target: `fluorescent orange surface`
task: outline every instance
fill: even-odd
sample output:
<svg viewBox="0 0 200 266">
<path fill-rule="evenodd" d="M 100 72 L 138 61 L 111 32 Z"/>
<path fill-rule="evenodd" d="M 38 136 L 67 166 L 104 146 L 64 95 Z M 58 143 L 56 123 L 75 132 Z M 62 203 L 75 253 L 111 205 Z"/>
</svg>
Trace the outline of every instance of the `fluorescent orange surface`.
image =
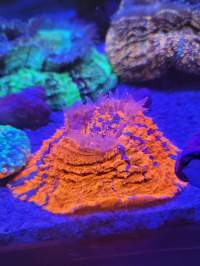
<svg viewBox="0 0 200 266">
<path fill-rule="evenodd" d="M 54 213 L 67 214 L 81 213 L 99 210 L 111 210 L 121 208 L 145 206 L 147 204 L 153 204 L 173 197 L 187 185 L 179 180 L 174 173 L 174 160 L 170 157 L 177 154 L 177 149 L 163 135 L 157 128 L 151 118 L 146 117 L 143 113 L 142 103 L 136 103 L 133 99 L 118 100 L 112 99 L 94 105 L 82 106 L 67 113 L 64 127 L 56 132 L 52 138 L 44 142 L 42 148 L 33 156 L 25 170 L 20 173 L 10 185 L 11 190 L 16 197 L 24 201 L 33 202 Z"/>
</svg>

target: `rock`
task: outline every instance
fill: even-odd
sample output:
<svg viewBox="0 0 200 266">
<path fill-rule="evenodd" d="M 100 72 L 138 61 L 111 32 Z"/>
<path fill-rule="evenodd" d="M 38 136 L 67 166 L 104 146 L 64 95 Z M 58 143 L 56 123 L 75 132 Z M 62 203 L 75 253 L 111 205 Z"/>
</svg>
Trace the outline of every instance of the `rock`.
<svg viewBox="0 0 200 266">
<path fill-rule="evenodd" d="M 0 98 L 0 125 L 10 125 L 17 128 L 24 129 L 22 128 L 36 129 L 47 124 L 48 123 L 51 110 L 46 101 L 46 96 L 43 88 L 39 87 L 29 88 L 21 92 L 15 94 L 11 94 L 3 98 Z"/>
<path fill-rule="evenodd" d="M 132 0 L 123 0 L 118 11 L 112 20 L 112 22 L 106 38 L 106 50 L 114 69 L 121 79 L 128 82 L 139 82 L 152 80 L 160 77 L 171 69 L 175 68 L 180 71 L 187 73 L 200 75 L 200 59 L 199 54 L 200 44 L 200 6 L 197 1 L 170 1 L 160 0 L 152 1 L 146 0 L 142 1 Z"/>
<path fill-rule="evenodd" d="M 26 164 L 31 154 L 31 149 L 29 140 L 26 134 L 22 131 L 13 127 L 9 126 L 0 126 L 0 179 L 3 179 L 20 171 Z"/>
<path fill-rule="evenodd" d="M 170 157 L 177 154 L 177 148 L 163 136 L 151 119 L 143 114 L 143 102 L 135 102 L 133 98 L 129 97 L 123 99 L 105 98 L 95 104 L 89 104 L 72 107 L 65 115 L 65 125 L 48 140 L 44 141 L 40 150 L 34 155 L 25 169 L 10 183 L 9 187 L 16 198 L 26 202 L 32 202 L 53 213 L 62 214 L 73 214 L 116 209 L 132 207 L 143 207 L 149 204 L 157 204 L 161 201 L 173 198 L 178 193 L 187 185 L 174 175 L 174 167 L 175 161 Z"/>
</svg>

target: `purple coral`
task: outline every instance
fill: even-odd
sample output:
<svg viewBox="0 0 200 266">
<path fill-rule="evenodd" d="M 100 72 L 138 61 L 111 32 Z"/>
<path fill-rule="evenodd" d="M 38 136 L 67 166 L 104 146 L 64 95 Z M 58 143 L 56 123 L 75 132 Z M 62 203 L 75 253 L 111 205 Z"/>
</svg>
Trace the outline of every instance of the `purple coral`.
<svg viewBox="0 0 200 266">
<path fill-rule="evenodd" d="M 30 88 L 16 94 L 11 94 L 3 98 L 0 98 L 0 125 L 9 125 L 13 126 L 17 128 L 24 128 L 35 129 L 44 125 L 48 123 L 51 110 L 45 100 L 46 96 L 42 88 L 40 87 L 36 87 L 34 88 Z"/>
</svg>

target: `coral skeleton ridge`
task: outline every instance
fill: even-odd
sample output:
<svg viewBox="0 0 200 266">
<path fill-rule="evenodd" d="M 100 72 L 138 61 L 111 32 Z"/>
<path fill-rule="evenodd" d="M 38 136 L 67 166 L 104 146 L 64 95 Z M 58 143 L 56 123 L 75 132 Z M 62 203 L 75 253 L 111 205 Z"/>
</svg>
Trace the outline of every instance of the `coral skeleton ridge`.
<svg viewBox="0 0 200 266">
<path fill-rule="evenodd" d="M 194 0 L 192 5 L 187 1 L 143 1 L 123 0 L 119 10 L 113 18 L 106 40 L 106 46 L 107 52 L 114 69 L 122 80 L 130 82 L 137 82 L 153 80 L 160 77 L 172 68 L 187 73 L 200 75 L 200 59 L 199 55 L 200 47 L 200 6 Z"/>
<path fill-rule="evenodd" d="M 178 149 L 164 137 L 152 120 L 143 113 L 143 103 L 136 102 L 130 97 L 126 99 L 104 99 L 95 104 L 88 104 L 84 106 L 74 106 L 66 113 L 64 126 L 56 132 L 54 136 L 44 142 L 40 150 L 32 157 L 27 166 L 12 182 L 9 186 L 15 197 L 26 202 L 32 202 L 53 213 L 62 214 L 72 214 L 85 213 L 93 211 L 112 210 L 121 208 L 145 206 L 147 204 L 153 204 L 173 197 L 185 187 L 186 183 L 182 182 L 175 176 L 174 169 L 175 162 L 171 157 L 176 155 Z"/>
</svg>

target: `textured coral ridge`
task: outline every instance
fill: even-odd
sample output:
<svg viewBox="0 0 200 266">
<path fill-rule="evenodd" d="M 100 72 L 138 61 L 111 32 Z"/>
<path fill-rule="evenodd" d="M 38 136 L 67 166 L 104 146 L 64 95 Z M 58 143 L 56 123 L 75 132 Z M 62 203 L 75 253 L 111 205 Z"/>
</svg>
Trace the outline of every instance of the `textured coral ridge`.
<svg viewBox="0 0 200 266">
<path fill-rule="evenodd" d="M 113 65 L 114 69 L 122 79 L 130 82 L 137 81 L 148 81 L 160 77 L 172 67 L 184 72 L 200 75 L 200 22 L 200 6 L 197 1 L 167 1 L 163 0 L 151 1 L 145 0 L 141 1 L 133 0 L 123 0 L 119 10 L 114 17 L 109 31 L 107 35 L 107 52 Z"/>
<path fill-rule="evenodd" d="M 21 170 L 21 168 L 25 166 L 31 154 L 31 149 L 29 140 L 27 134 L 22 131 L 10 126 L 0 126 L 0 180 L 9 176 Z"/>
<path fill-rule="evenodd" d="M 9 186 L 16 198 L 24 201 L 33 202 L 54 213 L 66 214 L 83 213 L 91 211 L 110 210 L 126 207 L 141 206 L 172 198 L 187 185 L 179 180 L 174 173 L 174 161 L 171 156 L 176 155 L 177 149 L 161 133 L 151 119 L 143 115 L 143 103 L 128 98 L 123 100 L 115 99 L 105 99 L 95 105 L 90 104 L 72 109 L 66 113 L 65 126 L 56 132 L 52 138 L 44 142 L 40 151 L 33 156 L 25 170 L 20 173 Z"/>
</svg>

